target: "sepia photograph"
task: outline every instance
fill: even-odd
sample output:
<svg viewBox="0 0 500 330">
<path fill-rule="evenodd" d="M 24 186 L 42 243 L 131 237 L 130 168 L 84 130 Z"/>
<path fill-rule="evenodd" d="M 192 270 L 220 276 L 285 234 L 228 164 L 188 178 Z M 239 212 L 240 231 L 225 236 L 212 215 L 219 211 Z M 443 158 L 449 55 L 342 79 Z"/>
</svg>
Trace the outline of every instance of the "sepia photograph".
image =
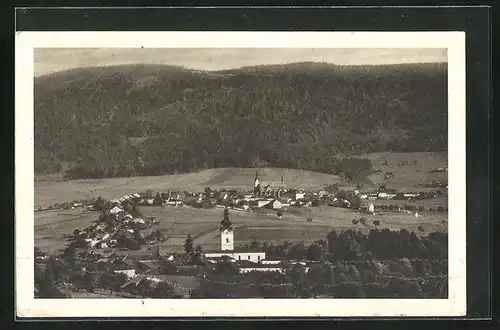
<svg viewBox="0 0 500 330">
<path fill-rule="evenodd" d="M 279 299 L 286 315 L 366 315 L 394 313 L 433 315 L 465 312 L 465 163 L 465 78 L 463 33 L 394 33 L 391 38 L 385 33 L 271 33 L 267 39 L 260 33 L 246 33 L 246 39 L 236 33 L 192 33 L 184 39 L 165 36 L 161 43 L 155 35 L 107 33 L 108 39 L 67 32 L 51 37 L 51 33 L 33 33 L 19 49 L 32 64 L 16 70 L 16 85 L 26 76 L 24 93 L 16 96 L 16 113 L 27 136 L 15 138 L 24 140 L 23 162 L 16 158 L 16 165 L 27 168 L 15 189 L 23 189 L 23 219 L 16 215 L 16 250 L 18 295 L 27 294 L 31 305 L 24 314 L 56 313 L 50 316 L 72 316 L 79 302 L 96 311 L 109 299 L 120 299 L 130 312 L 136 305 L 168 303 L 170 315 L 239 315 L 237 305 L 253 309 L 244 315 L 265 315 L 279 312 L 279 306 L 267 308 Z M 67 306 L 68 311 L 51 309 L 44 300 Z M 234 306 L 232 311 L 216 311 L 213 298 L 221 306 Z M 322 309 L 307 308 L 312 302 L 323 305 Z M 119 310 L 105 316 L 125 316 Z M 351 305 L 361 309 L 344 312 Z"/>
</svg>

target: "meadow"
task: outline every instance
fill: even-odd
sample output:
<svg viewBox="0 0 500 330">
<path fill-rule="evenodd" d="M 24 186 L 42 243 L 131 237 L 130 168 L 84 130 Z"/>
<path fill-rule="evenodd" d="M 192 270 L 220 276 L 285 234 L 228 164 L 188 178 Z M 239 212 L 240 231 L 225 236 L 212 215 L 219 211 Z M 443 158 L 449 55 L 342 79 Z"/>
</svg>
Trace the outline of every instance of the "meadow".
<svg viewBox="0 0 500 330">
<path fill-rule="evenodd" d="M 302 241 L 306 244 L 310 244 L 316 240 L 325 239 L 327 233 L 333 229 L 339 232 L 350 228 L 358 230 L 366 234 L 372 229 L 374 220 L 380 220 L 379 229 L 388 228 L 394 230 L 405 228 L 410 231 L 414 231 L 418 235 L 423 235 L 432 231 L 447 231 L 447 214 L 424 213 L 418 218 L 406 213 L 387 212 L 371 215 L 359 213 L 353 210 L 323 206 L 311 208 L 293 208 L 284 212 L 283 218 L 279 219 L 275 212 L 262 213 L 240 212 L 230 212 L 230 218 L 235 228 L 235 245 L 242 245 L 253 240 L 275 244 L 279 244 L 285 241 L 296 242 Z M 210 209 L 198 209 L 185 206 L 181 207 L 144 207 L 140 209 L 145 217 L 153 216 L 157 218 L 158 224 L 154 226 L 165 232 L 167 240 L 160 244 L 161 253 L 176 252 L 182 252 L 184 241 L 189 233 L 194 238 L 195 244 L 200 245 L 206 250 L 218 249 L 219 243 L 219 223 L 222 219 L 222 210 L 218 208 Z M 35 246 L 49 253 L 64 249 L 66 243 L 63 234 L 71 234 L 75 228 L 84 228 L 97 219 L 99 213 L 86 211 L 78 210 L 59 212 L 55 211 L 39 212 L 35 213 Z M 354 225 L 351 220 L 365 217 L 367 221 L 366 226 L 360 224 Z M 308 217 L 312 218 L 311 222 L 306 221 Z M 419 230 L 419 225 L 423 230 Z"/>
</svg>

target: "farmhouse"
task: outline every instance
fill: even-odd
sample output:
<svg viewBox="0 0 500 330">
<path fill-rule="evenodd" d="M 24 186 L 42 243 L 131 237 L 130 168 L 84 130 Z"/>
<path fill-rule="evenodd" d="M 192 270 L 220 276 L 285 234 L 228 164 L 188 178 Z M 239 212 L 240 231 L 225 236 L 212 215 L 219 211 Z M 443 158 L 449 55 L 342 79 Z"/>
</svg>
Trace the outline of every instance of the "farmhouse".
<svg viewBox="0 0 500 330">
<path fill-rule="evenodd" d="M 120 212 L 123 212 L 123 209 L 119 208 L 121 207 L 116 206 L 114 207 L 108 211 L 112 214 L 116 214 Z"/>
</svg>

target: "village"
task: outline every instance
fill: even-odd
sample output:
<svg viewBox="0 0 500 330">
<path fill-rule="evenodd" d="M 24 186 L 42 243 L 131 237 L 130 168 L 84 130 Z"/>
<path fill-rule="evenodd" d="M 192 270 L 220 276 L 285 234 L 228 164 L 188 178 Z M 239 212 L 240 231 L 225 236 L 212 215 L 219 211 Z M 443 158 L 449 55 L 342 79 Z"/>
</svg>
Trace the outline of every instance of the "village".
<svg viewBox="0 0 500 330">
<path fill-rule="evenodd" d="M 75 209 L 84 208 L 90 212 L 96 212 L 97 220 L 86 228 L 76 229 L 65 237 L 70 243 L 61 255 L 63 259 L 70 256 L 73 272 L 79 272 L 81 279 L 71 281 L 81 283 L 75 287 L 98 286 L 95 277 L 106 273 L 107 279 L 118 276 L 120 285 L 113 288 L 117 292 L 137 293 L 142 282 L 146 281 L 151 292 L 151 287 L 163 290 L 168 282 L 169 294 L 180 298 L 190 298 L 196 290 L 197 277 L 206 278 L 207 274 L 219 272 L 221 267 L 232 267 L 234 274 L 248 274 L 258 272 L 285 274 L 290 267 L 299 264 L 307 274 L 310 267 L 319 261 L 306 258 L 289 259 L 266 255 L 267 246 L 261 246 L 256 242 L 235 246 L 235 228 L 231 222 L 229 212 L 233 212 L 232 217 L 238 217 L 238 212 L 274 212 L 278 220 L 292 208 L 313 208 L 320 205 L 350 209 L 357 213 L 375 214 L 388 208 L 392 211 L 407 213 L 418 219 L 421 208 L 392 204 L 374 206 L 374 201 L 405 201 L 431 199 L 442 194 L 441 190 L 401 192 L 381 187 L 375 191 L 364 191 L 354 186 L 335 186 L 317 190 L 299 190 L 287 187 L 283 175 L 279 182 L 261 182 L 256 171 L 252 190 L 242 191 L 227 189 L 213 190 L 208 187 L 200 194 L 182 191 L 152 192 L 135 192 L 110 201 L 99 198 L 88 201 L 78 201 L 63 204 L 64 208 Z M 213 250 L 204 250 L 202 246 L 196 246 L 193 237 L 188 233 L 184 243 L 184 253 L 160 251 L 158 245 L 168 238 L 157 224 L 163 220 L 152 217 L 144 217 L 139 207 L 143 209 L 148 207 L 201 208 L 221 208 L 221 219 L 219 230 L 220 248 Z M 51 257 L 36 248 L 36 264 L 43 269 Z M 372 227 L 376 227 L 381 222 L 373 221 Z M 305 221 L 313 222 L 309 216 Z M 441 212 L 448 211 L 443 207 Z"/>
</svg>

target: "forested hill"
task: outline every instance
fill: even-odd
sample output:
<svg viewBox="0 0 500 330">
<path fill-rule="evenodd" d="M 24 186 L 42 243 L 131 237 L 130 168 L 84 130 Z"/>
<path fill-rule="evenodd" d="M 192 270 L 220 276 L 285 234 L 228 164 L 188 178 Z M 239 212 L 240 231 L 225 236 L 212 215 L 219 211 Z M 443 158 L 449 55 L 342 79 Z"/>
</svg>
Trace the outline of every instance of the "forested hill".
<svg viewBox="0 0 500 330">
<path fill-rule="evenodd" d="M 169 66 L 145 65 L 80 68 L 35 78 L 35 172 L 40 173 L 56 172 L 70 168 L 71 177 L 100 177 L 178 173 L 216 167 L 253 167 L 267 162 L 270 166 L 307 169 L 330 173 L 334 172 L 334 155 L 386 151 L 446 151 L 447 119 L 447 64 L 411 64 L 384 66 L 339 66 L 321 63 L 296 63 L 286 65 L 261 66 L 222 71 L 206 72 Z"/>
</svg>

